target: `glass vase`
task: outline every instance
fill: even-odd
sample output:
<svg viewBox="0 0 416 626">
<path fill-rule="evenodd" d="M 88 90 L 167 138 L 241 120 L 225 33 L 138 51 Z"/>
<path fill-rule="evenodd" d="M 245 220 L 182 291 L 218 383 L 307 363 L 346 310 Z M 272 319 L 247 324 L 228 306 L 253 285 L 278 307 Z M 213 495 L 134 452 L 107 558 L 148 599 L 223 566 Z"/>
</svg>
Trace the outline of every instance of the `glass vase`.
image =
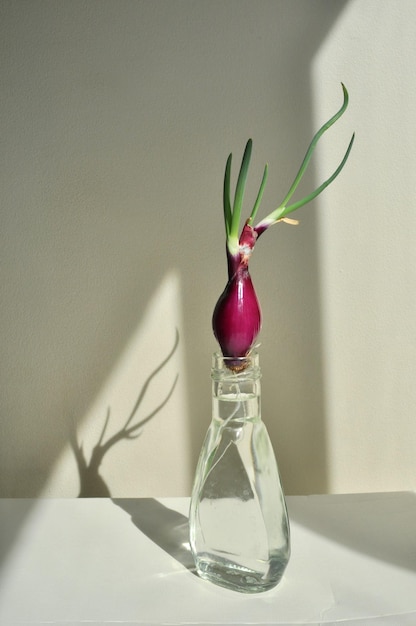
<svg viewBox="0 0 416 626">
<path fill-rule="evenodd" d="M 265 591 L 277 585 L 281 579 L 290 557 L 290 531 L 285 500 L 275 457 L 267 430 L 261 418 L 260 370 L 258 352 L 253 352 L 249 356 L 239 359 L 223 357 L 219 352 L 213 355 L 212 372 L 212 419 L 199 458 L 190 505 L 190 544 L 198 574 L 211 582 L 239 592 L 252 593 Z"/>
</svg>

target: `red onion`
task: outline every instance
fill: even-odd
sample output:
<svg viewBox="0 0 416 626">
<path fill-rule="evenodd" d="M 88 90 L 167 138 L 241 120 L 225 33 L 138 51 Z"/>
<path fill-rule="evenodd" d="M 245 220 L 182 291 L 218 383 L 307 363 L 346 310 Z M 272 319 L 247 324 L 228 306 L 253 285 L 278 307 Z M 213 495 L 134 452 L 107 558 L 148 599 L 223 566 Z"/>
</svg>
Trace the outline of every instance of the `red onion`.
<svg viewBox="0 0 416 626">
<path fill-rule="evenodd" d="M 248 262 L 249 255 L 242 253 L 240 259 L 229 259 L 230 278 L 214 309 L 212 322 L 214 334 L 225 357 L 241 357 L 247 355 L 255 342 L 261 327 L 261 312 L 259 302 L 249 273 Z"/>
<path fill-rule="evenodd" d="M 275 223 L 282 221 L 297 223 L 286 216 L 315 198 L 336 178 L 343 168 L 347 160 L 354 141 L 354 133 L 342 160 L 332 175 L 307 196 L 291 204 L 287 204 L 295 192 L 311 158 L 318 141 L 324 132 L 340 118 L 348 106 L 348 92 L 342 84 L 344 100 L 340 110 L 324 124 L 314 136 L 296 176 L 285 198 L 276 209 L 254 226 L 253 222 L 260 204 L 267 179 L 268 169 L 266 165 L 258 194 L 253 209 L 240 234 L 239 229 L 245 186 L 252 149 L 252 139 L 247 142 L 236 186 L 233 206 L 230 199 L 231 153 L 228 158 L 225 171 L 223 196 L 228 270 L 228 282 L 215 307 L 212 321 L 213 331 L 224 356 L 238 358 L 247 356 L 255 343 L 261 326 L 261 314 L 260 307 L 250 275 L 248 266 L 250 257 L 259 236 Z"/>
</svg>

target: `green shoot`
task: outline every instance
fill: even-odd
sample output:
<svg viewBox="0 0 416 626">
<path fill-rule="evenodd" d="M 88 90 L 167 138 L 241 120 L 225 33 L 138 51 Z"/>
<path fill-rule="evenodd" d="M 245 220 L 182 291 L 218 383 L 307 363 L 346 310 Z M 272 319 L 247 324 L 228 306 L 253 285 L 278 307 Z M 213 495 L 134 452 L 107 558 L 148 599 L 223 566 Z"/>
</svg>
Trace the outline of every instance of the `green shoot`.
<svg viewBox="0 0 416 626">
<path fill-rule="evenodd" d="M 266 164 L 257 197 L 247 223 L 251 227 L 259 234 L 284 217 L 317 197 L 339 175 L 348 159 L 356 135 L 353 134 L 343 158 L 339 165 L 332 175 L 308 195 L 291 204 L 287 204 L 294 194 L 309 164 L 319 140 L 322 136 L 343 114 L 348 106 L 349 98 L 347 88 L 341 83 L 344 98 L 341 108 L 315 134 L 310 144 L 294 180 L 281 204 L 254 227 L 252 226 L 262 199 L 268 175 L 268 168 Z M 230 154 L 227 161 L 224 178 L 223 199 L 224 218 L 226 233 L 227 248 L 231 255 L 237 255 L 239 247 L 240 226 L 242 207 L 252 148 L 252 141 L 250 138 L 246 145 L 236 186 L 233 205 L 231 205 L 230 187 L 232 155 Z"/>
<path fill-rule="evenodd" d="M 236 188 L 231 221 L 228 239 L 228 245 L 231 253 L 238 250 L 239 231 L 242 206 L 248 170 L 251 156 L 252 145 L 252 141 L 250 138 L 246 145 L 238 178 Z"/>
<path fill-rule="evenodd" d="M 310 194 L 298 201 L 290 205 L 286 205 L 296 190 L 308 166 L 319 139 L 344 113 L 348 105 L 349 99 L 348 92 L 345 86 L 341 82 L 344 98 L 343 105 L 336 114 L 329 119 L 317 132 L 314 136 L 311 142 L 296 176 L 289 190 L 281 204 L 275 210 L 262 220 L 256 227 L 262 229 L 271 225 L 280 219 L 314 199 L 318 195 L 336 178 L 343 168 L 347 160 L 353 144 L 355 135 L 353 135 L 346 152 L 339 166 L 329 178 Z"/>
<path fill-rule="evenodd" d="M 267 179 L 268 171 L 268 165 L 266 164 L 265 166 L 262 180 L 258 194 L 252 211 L 248 220 L 248 224 L 252 225 L 261 202 L 261 201 L 264 191 Z"/>
<path fill-rule="evenodd" d="M 340 164 L 333 174 L 315 190 L 307 196 L 296 202 L 288 206 L 281 206 L 268 217 L 273 217 L 273 223 L 284 217 L 312 200 L 316 197 L 328 186 L 329 186 L 342 170 L 349 156 L 355 137 L 355 132 L 351 139 L 346 152 Z M 264 218 L 263 223 L 269 218 Z"/>
<path fill-rule="evenodd" d="M 230 197 L 230 180 L 231 170 L 232 154 L 230 154 L 227 160 L 224 179 L 223 199 L 224 215 L 224 219 L 226 231 L 226 238 L 228 239 L 230 232 L 231 225 L 232 219 L 232 213 Z"/>
</svg>

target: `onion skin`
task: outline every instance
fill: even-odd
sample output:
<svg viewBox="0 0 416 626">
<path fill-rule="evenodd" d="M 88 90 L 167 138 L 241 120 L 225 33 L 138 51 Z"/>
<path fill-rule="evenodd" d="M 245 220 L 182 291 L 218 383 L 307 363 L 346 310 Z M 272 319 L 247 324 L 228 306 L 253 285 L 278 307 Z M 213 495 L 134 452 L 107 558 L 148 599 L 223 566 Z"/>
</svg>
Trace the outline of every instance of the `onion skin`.
<svg viewBox="0 0 416 626">
<path fill-rule="evenodd" d="M 212 322 L 214 334 L 219 344 L 224 357 L 245 357 L 250 351 L 260 331 L 261 325 L 261 310 L 247 266 L 241 266 L 228 282 L 214 309 Z"/>
<path fill-rule="evenodd" d="M 241 235 L 239 251 L 236 255 L 232 255 L 227 251 L 227 255 L 229 279 L 225 288 L 218 300 L 214 309 L 212 320 L 213 332 L 219 344 L 224 357 L 240 358 L 247 356 L 256 340 L 261 328 L 261 308 L 249 272 L 248 263 L 252 250 L 257 239 L 257 235 L 252 227 L 246 224 Z"/>
</svg>

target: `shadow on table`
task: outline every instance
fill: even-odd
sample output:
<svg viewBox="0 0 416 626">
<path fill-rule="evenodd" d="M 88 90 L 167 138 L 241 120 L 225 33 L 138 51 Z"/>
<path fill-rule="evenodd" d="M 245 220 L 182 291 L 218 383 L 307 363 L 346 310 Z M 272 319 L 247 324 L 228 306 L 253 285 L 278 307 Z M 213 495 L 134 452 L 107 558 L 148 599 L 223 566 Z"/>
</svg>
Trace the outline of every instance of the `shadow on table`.
<svg viewBox="0 0 416 626">
<path fill-rule="evenodd" d="M 134 525 L 150 539 L 191 572 L 195 573 L 195 566 L 189 544 L 189 525 L 188 518 L 180 513 L 165 506 L 153 498 L 113 498 L 113 502 L 129 514 Z"/>
<path fill-rule="evenodd" d="M 411 492 L 393 493 L 332 495 L 330 499 L 326 496 L 301 497 L 288 500 L 289 517 L 292 521 L 353 550 L 406 569 L 416 571 L 416 494 Z"/>
</svg>

